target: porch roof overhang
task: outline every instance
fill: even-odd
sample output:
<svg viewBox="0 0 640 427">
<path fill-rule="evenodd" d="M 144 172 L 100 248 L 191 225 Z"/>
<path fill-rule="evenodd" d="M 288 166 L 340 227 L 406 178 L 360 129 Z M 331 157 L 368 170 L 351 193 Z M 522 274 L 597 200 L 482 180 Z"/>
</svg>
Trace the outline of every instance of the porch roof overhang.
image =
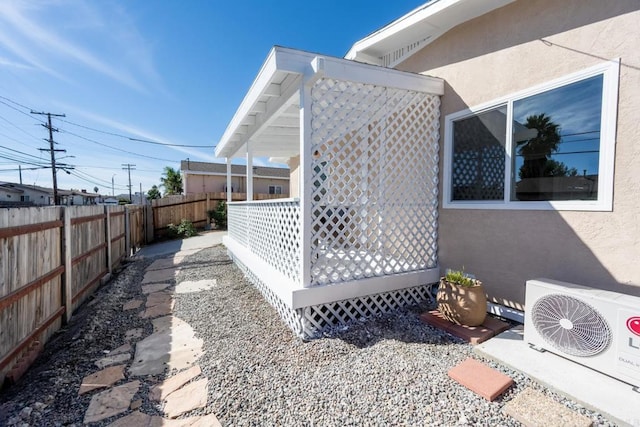
<svg viewBox="0 0 640 427">
<path fill-rule="evenodd" d="M 243 156 L 242 148 L 250 141 L 252 155 L 284 159 L 297 155 L 300 151 L 300 92 L 304 85 L 313 83 L 317 78 L 324 77 L 430 93 L 441 96 L 444 92 L 444 83 L 442 79 L 380 67 L 340 58 L 324 56 L 308 52 L 275 46 L 271 51 L 253 83 L 226 129 L 215 150 L 215 156 L 230 158 Z"/>
<path fill-rule="evenodd" d="M 513 2 L 514 0 L 431 0 L 355 43 L 345 56 L 345 58 L 388 67 L 394 67 L 451 29 L 465 22 Z"/>
</svg>

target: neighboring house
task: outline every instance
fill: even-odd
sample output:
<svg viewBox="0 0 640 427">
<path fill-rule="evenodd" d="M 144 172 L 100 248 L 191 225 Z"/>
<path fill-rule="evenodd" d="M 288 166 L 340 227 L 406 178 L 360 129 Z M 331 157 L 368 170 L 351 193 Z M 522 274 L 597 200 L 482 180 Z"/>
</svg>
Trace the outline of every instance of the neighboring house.
<svg viewBox="0 0 640 427">
<path fill-rule="evenodd" d="M 69 206 L 76 205 L 95 205 L 101 198 L 100 194 L 90 193 L 83 189 L 79 190 L 58 190 L 61 205 L 65 205 Z"/>
<path fill-rule="evenodd" d="M 13 205 L 13 206 L 22 205 L 26 206 L 33 205 L 53 205 L 53 189 L 39 186 L 13 183 L 2 183 L 0 186 L 0 203 L 6 206 Z M 100 197 L 98 194 L 89 193 L 85 190 L 67 190 L 59 189 L 58 194 L 60 201 L 60 205 L 87 205 L 96 204 L 96 200 Z"/>
<path fill-rule="evenodd" d="M 195 162 L 187 160 L 182 160 L 180 169 L 183 179 L 183 189 L 185 194 L 219 192 L 227 192 L 227 164 L 200 162 Z M 288 198 L 290 190 L 289 184 L 290 178 L 290 170 L 285 168 L 253 166 L 253 193 L 262 194 L 281 195 Z M 240 165 L 231 165 L 231 192 L 236 193 L 247 193 L 247 173 L 246 166 Z"/>
<path fill-rule="evenodd" d="M 13 206 L 21 205 L 25 206 L 32 205 L 49 205 L 53 203 L 52 189 L 31 185 L 12 183 L 0 183 L 0 203 L 6 206 L 14 205 Z"/>
<path fill-rule="evenodd" d="M 238 202 L 229 204 L 227 248 L 235 260 L 298 335 L 311 336 L 323 327 L 429 298 L 429 289 L 445 268 L 463 268 L 483 281 L 496 311 L 509 313 L 500 306 L 524 311 L 524 281 L 543 277 L 636 295 L 640 294 L 640 223 L 638 216 L 637 164 L 640 159 L 637 113 L 640 109 L 639 3 L 635 0 L 608 2 L 576 0 L 441 0 L 431 1 L 355 43 L 344 60 L 280 47 L 274 47 L 216 147 L 216 157 L 246 157 L 250 179 L 254 155 L 290 158 L 292 200 L 281 202 Z"/>
</svg>

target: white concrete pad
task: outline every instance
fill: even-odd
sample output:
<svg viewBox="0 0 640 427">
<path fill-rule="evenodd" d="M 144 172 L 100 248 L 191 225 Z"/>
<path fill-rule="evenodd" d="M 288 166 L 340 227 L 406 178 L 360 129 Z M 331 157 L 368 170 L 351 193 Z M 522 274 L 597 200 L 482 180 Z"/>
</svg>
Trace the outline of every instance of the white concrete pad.
<svg viewBox="0 0 640 427">
<path fill-rule="evenodd" d="M 640 426 L 640 392 L 634 391 L 632 386 L 549 352 L 540 352 L 529 347 L 524 338 L 522 326 L 507 331 L 481 344 L 474 347 L 474 351 L 481 355 L 494 360 L 521 372 L 556 392 L 580 403 L 586 407 L 596 410 L 617 423 L 635 426 Z"/>
</svg>

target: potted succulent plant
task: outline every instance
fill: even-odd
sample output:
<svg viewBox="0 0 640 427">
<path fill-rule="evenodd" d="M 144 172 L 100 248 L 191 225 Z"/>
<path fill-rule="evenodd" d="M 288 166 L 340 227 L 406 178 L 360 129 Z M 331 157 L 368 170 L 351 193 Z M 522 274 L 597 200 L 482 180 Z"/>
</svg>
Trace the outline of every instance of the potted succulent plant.
<svg viewBox="0 0 640 427">
<path fill-rule="evenodd" d="M 464 270 L 448 270 L 445 276 L 441 278 L 436 298 L 438 305 L 438 309 L 444 318 L 456 324 L 470 326 L 477 326 L 482 324 L 485 320 L 487 308 L 487 301 L 482 282 L 464 273 Z"/>
</svg>

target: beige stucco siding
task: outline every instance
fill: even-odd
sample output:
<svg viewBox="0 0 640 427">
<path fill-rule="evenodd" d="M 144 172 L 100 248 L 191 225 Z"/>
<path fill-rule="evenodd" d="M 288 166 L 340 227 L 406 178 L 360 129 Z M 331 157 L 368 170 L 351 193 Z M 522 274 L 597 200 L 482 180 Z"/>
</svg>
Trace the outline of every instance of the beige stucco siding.
<svg viewBox="0 0 640 427">
<path fill-rule="evenodd" d="M 596 0 L 521 0 L 456 27 L 401 64 L 398 68 L 442 78 L 446 81 L 442 105 L 442 130 L 445 115 L 493 100 L 601 63 L 608 59 L 621 58 L 614 184 L 613 212 L 472 210 L 440 209 L 439 224 L 439 253 L 441 268 L 464 268 L 485 282 L 490 296 L 496 301 L 521 308 L 524 303 L 524 284 L 527 279 L 547 277 L 615 291 L 640 295 L 640 122 L 640 51 L 639 46 L 640 2 L 636 0 L 618 0 L 611 2 Z M 444 130 L 439 138 L 443 154 Z"/>
<path fill-rule="evenodd" d="M 225 192 L 226 184 L 226 175 L 198 174 L 190 173 L 185 175 L 185 194 L 216 192 Z M 284 198 L 289 194 L 289 183 L 287 179 L 278 179 L 259 177 L 254 177 L 253 187 L 254 193 L 261 194 L 269 194 L 269 185 L 278 185 L 282 187 L 282 192 Z M 246 192 L 246 177 L 242 176 L 231 176 L 233 192 L 240 193 Z"/>
</svg>

